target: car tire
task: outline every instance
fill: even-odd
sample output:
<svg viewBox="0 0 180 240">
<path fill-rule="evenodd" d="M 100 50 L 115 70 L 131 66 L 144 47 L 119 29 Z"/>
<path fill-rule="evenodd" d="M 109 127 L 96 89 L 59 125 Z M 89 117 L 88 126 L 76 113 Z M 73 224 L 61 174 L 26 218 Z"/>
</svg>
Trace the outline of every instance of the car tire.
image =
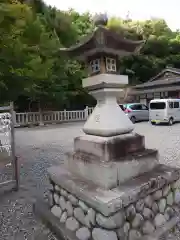
<svg viewBox="0 0 180 240">
<path fill-rule="evenodd" d="M 171 126 L 172 126 L 174 122 L 172 116 L 169 120 L 168 125 Z"/>
<path fill-rule="evenodd" d="M 156 125 L 156 123 L 151 121 L 152 126 L 153 125 Z"/>
<path fill-rule="evenodd" d="M 136 123 L 136 119 L 133 115 L 130 119 L 134 125 Z"/>
</svg>

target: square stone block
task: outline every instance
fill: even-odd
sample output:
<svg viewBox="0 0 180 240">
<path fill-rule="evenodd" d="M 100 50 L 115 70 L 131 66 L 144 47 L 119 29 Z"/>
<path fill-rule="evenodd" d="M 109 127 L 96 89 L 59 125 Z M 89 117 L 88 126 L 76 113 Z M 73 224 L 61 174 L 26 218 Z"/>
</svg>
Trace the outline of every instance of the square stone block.
<svg viewBox="0 0 180 240">
<path fill-rule="evenodd" d="M 77 152 L 83 152 L 89 154 L 93 156 L 94 155 L 98 161 L 104 162 L 113 161 L 124 161 L 124 157 L 133 153 L 136 152 L 144 150 L 145 148 L 144 136 L 135 133 L 131 133 L 129 134 L 125 134 L 113 137 L 101 137 L 90 135 L 85 135 L 78 137 L 74 139 L 74 151 Z"/>
<path fill-rule="evenodd" d="M 109 188 L 116 187 L 118 184 L 118 171 L 115 162 L 105 162 L 95 161 L 91 158 L 92 159 L 88 159 L 88 155 L 86 154 L 76 154 L 78 153 L 73 154 L 69 153 L 71 154 L 68 154 L 67 159 L 64 161 L 65 167 L 67 170 L 76 175 L 82 177 L 82 179 L 85 179 L 93 182 L 94 183 L 107 189 Z"/>
<path fill-rule="evenodd" d="M 153 169 L 158 163 L 157 152 L 156 150 L 151 150 L 147 149 L 132 155 L 127 156 L 123 161 L 112 161 L 107 162 L 99 161 L 94 155 L 81 152 L 69 153 L 66 160 L 64 162 L 66 169 L 77 176 L 87 180 L 91 181 L 97 185 L 106 189 L 110 189 L 117 186 L 127 180 L 149 171 Z"/>
</svg>

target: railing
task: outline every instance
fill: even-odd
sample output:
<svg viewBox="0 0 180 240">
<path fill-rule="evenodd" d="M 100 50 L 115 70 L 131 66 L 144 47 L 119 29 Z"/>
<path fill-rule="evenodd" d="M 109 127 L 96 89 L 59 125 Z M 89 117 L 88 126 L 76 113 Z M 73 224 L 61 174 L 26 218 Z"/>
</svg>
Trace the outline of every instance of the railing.
<svg viewBox="0 0 180 240">
<path fill-rule="evenodd" d="M 16 113 L 14 114 L 15 126 L 21 126 L 36 125 L 40 125 L 58 123 L 64 122 L 79 121 L 85 121 L 92 112 L 93 110 L 93 108 L 86 107 L 84 110 L 70 111 L 65 110 L 63 111 L 58 111 L 38 112 L 32 112 Z"/>
</svg>

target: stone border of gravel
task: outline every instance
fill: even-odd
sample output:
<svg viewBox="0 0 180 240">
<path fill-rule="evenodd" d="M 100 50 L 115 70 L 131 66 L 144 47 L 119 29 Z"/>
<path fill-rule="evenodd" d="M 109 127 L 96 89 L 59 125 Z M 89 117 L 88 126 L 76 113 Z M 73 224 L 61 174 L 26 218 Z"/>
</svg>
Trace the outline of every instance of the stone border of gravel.
<svg viewBox="0 0 180 240">
<path fill-rule="evenodd" d="M 174 217 L 169 221 L 163 225 L 160 229 L 156 230 L 153 234 L 147 237 L 147 236 L 142 238 L 141 240 L 157 240 L 164 234 L 170 230 L 177 225 L 178 222 L 180 222 L 180 216 L 176 216 Z"/>
<path fill-rule="evenodd" d="M 33 208 L 33 210 L 37 217 L 40 218 L 43 223 L 59 238 L 57 239 L 74 240 L 78 240 L 76 236 L 73 232 L 66 229 L 63 224 L 60 223 L 57 219 L 51 212 L 48 205 L 44 200 L 39 199 L 34 203 Z M 170 230 L 177 225 L 178 222 L 180 222 L 180 216 L 176 216 L 171 219 L 171 220 L 164 224 L 161 228 L 156 230 L 153 234 L 147 236 L 147 235 L 141 238 L 140 240 L 157 240 L 164 234 Z"/>
<path fill-rule="evenodd" d="M 75 234 L 64 227 L 64 224 L 60 223 L 58 220 L 51 212 L 48 205 L 44 200 L 38 199 L 33 205 L 33 210 L 35 214 L 57 237 L 59 239 L 74 240 L 78 240 Z"/>
</svg>

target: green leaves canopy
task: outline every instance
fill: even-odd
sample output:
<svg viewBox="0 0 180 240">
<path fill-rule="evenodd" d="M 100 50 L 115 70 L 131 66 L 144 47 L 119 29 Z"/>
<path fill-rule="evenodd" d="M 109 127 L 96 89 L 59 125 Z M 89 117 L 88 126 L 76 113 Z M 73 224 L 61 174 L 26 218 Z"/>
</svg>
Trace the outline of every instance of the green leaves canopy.
<svg viewBox="0 0 180 240">
<path fill-rule="evenodd" d="M 81 79 L 86 76 L 86 72 L 79 63 L 70 59 L 65 59 L 57 54 L 60 47 L 67 47 L 73 44 L 93 30 L 92 17 L 89 13 L 80 14 L 71 9 L 66 12 L 61 11 L 46 5 L 40 0 L 23 1 L 13 0 L 1 0 L 0 9 L 0 102 L 9 101 L 15 101 L 18 106 L 22 105 L 22 99 L 26 99 L 29 102 L 39 102 L 42 108 L 49 106 L 52 108 L 78 108 L 83 107 L 87 104 L 93 104 L 92 98 L 81 88 Z M 158 73 L 161 69 L 170 64 L 175 67 L 180 68 L 180 33 L 171 31 L 164 20 L 160 19 L 153 19 L 145 21 L 134 21 L 130 19 L 111 18 L 108 23 L 108 27 L 113 31 L 117 31 L 125 37 L 137 40 L 146 38 L 147 42 L 139 56 L 131 56 L 122 60 L 121 65 L 121 72 L 129 75 L 130 83 L 132 85 L 146 81 L 151 77 Z M 25 104 L 26 111 L 28 106 Z"/>
</svg>

